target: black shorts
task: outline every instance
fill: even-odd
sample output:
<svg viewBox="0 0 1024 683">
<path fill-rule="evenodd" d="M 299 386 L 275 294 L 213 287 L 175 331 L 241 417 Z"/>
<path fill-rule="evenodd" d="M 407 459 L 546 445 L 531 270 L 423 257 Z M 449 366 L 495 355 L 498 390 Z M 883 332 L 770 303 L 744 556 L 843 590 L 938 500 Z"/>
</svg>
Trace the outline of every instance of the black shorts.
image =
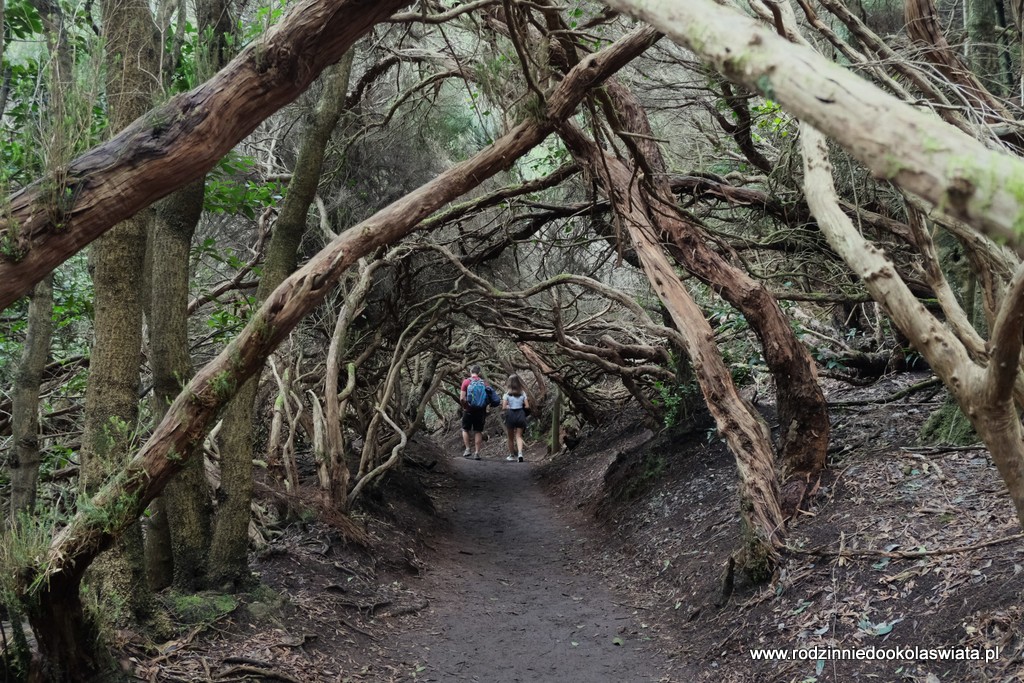
<svg viewBox="0 0 1024 683">
<path fill-rule="evenodd" d="M 524 409 L 511 409 L 507 411 L 505 419 L 506 427 L 510 429 L 517 428 L 526 429 L 527 425 L 527 417 Z"/>
<path fill-rule="evenodd" d="M 483 432 L 486 418 L 486 409 L 480 409 L 476 410 L 470 409 L 463 412 L 461 424 L 463 431 L 472 432 L 472 431 Z"/>
</svg>

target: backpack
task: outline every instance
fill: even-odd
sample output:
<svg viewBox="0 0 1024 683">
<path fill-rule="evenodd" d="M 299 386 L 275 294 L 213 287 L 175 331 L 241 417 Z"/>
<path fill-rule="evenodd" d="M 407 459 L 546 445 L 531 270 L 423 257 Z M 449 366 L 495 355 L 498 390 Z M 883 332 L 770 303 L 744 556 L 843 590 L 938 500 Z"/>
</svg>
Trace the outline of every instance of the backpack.
<svg viewBox="0 0 1024 683">
<path fill-rule="evenodd" d="M 489 388 L 481 378 L 472 378 L 468 386 L 466 393 L 466 401 L 469 407 L 473 409 L 485 409 L 489 401 L 488 392 Z"/>
</svg>

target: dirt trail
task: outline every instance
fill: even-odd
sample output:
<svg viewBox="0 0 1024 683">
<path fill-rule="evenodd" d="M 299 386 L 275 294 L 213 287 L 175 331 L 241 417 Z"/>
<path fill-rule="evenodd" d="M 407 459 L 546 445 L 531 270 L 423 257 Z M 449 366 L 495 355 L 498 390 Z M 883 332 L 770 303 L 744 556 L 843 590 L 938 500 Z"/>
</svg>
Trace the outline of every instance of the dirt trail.
<svg viewBox="0 0 1024 683">
<path fill-rule="evenodd" d="M 431 541 L 439 552 L 421 587 L 431 604 L 401 640 L 402 658 L 417 672 L 416 681 L 550 681 L 590 683 L 606 681 L 669 681 L 667 660 L 652 646 L 653 629 L 643 627 L 627 598 L 614 595 L 596 574 L 587 571 L 583 538 L 571 525 L 579 521 L 563 513 L 541 490 L 532 476 L 532 465 L 495 459 L 475 461 L 458 458 L 452 464 L 456 492 L 438 510 L 451 520 L 451 534 Z"/>
</svg>

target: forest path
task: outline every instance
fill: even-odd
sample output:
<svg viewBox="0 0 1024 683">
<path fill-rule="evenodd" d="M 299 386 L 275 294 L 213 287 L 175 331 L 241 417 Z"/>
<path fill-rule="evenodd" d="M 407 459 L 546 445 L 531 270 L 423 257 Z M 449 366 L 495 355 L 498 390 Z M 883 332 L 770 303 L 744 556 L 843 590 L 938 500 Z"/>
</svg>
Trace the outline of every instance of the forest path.
<svg viewBox="0 0 1024 683">
<path fill-rule="evenodd" d="M 451 466 L 455 489 L 451 497 L 439 504 L 439 512 L 451 521 L 450 533 L 428 540 L 439 551 L 420 588 L 431 603 L 409 632 L 395 640 L 407 665 L 418 671 L 416 681 L 558 681 L 566 683 L 637 681 L 669 681 L 667 660 L 652 646 L 653 630 L 642 625 L 637 611 L 628 605 L 629 598 L 615 595 L 596 572 L 589 572 L 585 536 L 575 526 L 585 522 L 562 511 L 541 489 L 533 475 L 534 465 L 492 458 L 476 461 L 457 457 Z"/>
</svg>

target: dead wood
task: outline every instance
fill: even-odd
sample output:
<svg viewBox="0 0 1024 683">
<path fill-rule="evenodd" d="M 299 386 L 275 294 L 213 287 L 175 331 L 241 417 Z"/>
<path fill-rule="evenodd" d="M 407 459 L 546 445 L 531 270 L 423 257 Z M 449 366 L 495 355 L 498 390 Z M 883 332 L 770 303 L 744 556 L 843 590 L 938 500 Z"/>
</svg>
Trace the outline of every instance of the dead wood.
<svg viewBox="0 0 1024 683">
<path fill-rule="evenodd" d="M 244 665 L 238 665 L 230 668 L 216 675 L 216 679 L 223 679 L 240 674 L 244 674 L 257 676 L 263 679 L 275 679 L 292 683 L 303 683 L 300 680 L 276 669 Z"/>
</svg>

